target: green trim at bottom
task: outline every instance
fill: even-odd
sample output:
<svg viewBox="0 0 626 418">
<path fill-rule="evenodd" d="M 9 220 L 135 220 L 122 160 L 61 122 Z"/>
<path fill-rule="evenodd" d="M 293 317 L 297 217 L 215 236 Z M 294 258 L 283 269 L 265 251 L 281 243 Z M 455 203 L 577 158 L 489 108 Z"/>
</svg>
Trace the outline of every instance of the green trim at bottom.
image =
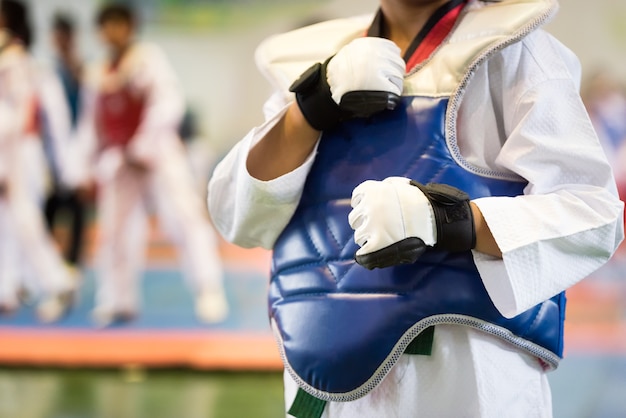
<svg viewBox="0 0 626 418">
<path fill-rule="evenodd" d="M 432 352 L 433 341 L 434 337 L 434 333 L 435 327 L 431 326 L 421 332 L 407 347 L 404 354 L 415 355 L 425 355 L 430 356 Z"/>
<path fill-rule="evenodd" d="M 296 396 L 288 412 L 288 414 L 296 418 L 320 418 L 326 405 L 326 401 L 317 398 L 311 395 L 300 388 L 299 387 Z"/>
</svg>

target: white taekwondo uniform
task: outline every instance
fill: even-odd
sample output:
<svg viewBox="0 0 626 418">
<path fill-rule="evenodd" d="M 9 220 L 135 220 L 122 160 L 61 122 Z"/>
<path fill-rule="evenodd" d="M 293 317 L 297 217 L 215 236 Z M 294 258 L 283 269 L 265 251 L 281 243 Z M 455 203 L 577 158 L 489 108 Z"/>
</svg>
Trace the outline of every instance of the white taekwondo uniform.
<svg viewBox="0 0 626 418">
<path fill-rule="evenodd" d="M 133 43 L 114 68 L 111 62 L 106 62 L 91 71 L 86 84 L 82 117 L 78 127 L 79 143 L 83 150 L 77 153 L 93 157 L 85 159 L 87 163 L 95 162 L 96 168 L 94 175 L 99 188 L 98 209 L 100 232 L 98 260 L 99 274 L 95 313 L 136 312 L 139 306 L 138 280 L 142 266 L 145 247 L 145 228 L 148 205 L 153 203 L 166 231 L 179 247 L 190 283 L 197 296 L 199 316 L 203 317 L 200 298 L 215 296 L 212 302 L 220 313 L 208 314 L 207 320 L 216 320 L 226 314 L 226 303 L 223 299 L 222 265 L 218 252 L 216 237 L 201 199 L 194 190 L 194 182 L 177 129 L 183 113 L 184 104 L 176 78 L 162 51 L 154 45 L 146 43 Z M 132 168 L 127 162 L 128 158 L 147 166 L 145 173 Z M 85 173 L 72 175 L 79 178 Z"/>
</svg>

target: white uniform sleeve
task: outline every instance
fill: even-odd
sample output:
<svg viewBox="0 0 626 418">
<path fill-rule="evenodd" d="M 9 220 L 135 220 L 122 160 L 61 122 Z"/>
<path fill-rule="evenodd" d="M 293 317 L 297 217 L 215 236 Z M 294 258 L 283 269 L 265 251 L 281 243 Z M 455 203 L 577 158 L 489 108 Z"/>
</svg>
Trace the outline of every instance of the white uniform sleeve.
<svg viewBox="0 0 626 418">
<path fill-rule="evenodd" d="M 613 253 L 623 237 L 622 204 L 617 197 L 613 175 L 579 96 L 577 82 L 571 77 L 545 78 L 545 71 L 540 71 L 525 78 L 534 84 L 519 94 L 510 111 L 504 111 L 503 123 L 507 132 L 507 138 L 495 160 L 495 166 L 514 173 L 529 181 L 523 195 L 516 197 L 492 197 L 475 200 L 503 254 L 503 259 L 497 259 L 475 251 L 474 258 L 486 288 L 495 305 L 504 316 L 512 317 L 568 288 L 600 267 Z M 499 98 L 500 103 L 508 103 L 513 86 Z M 575 69 L 568 74 L 576 75 Z"/>
<path fill-rule="evenodd" d="M 299 203 L 306 178 L 313 163 L 317 145 L 305 162 L 293 171 L 271 181 L 261 181 L 254 178 L 247 172 L 246 163 L 249 151 L 282 118 L 289 104 L 284 97 L 277 93 L 265 104 L 264 109 L 267 119 L 265 123 L 249 132 L 226 156 L 217 166 L 209 183 L 208 201 L 209 211 L 216 227 L 227 240 L 240 246 L 250 248 L 255 247 L 272 248 L 276 240 L 291 218 Z"/>
<path fill-rule="evenodd" d="M 174 72 L 162 51 L 154 45 L 140 45 L 135 52 L 136 56 L 132 63 L 137 66 L 132 71 L 132 83 L 147 95 L 142 120 L 135 135 L 128 146 L 127 153 L 132 157 L 149 165 L 155 163 L 160 151 L 160 141 L 177 135 L 177 131 L 184 112 L 184 101 L 179 84 Z"/>
<path fill-rule="evenodd" d="M 22 132 L 32 109 L 29 108 L 30 98 L 34 97 L 33 93 L 30 64 L 19 48 L 7 48 L 0 57 L 0 181 L 4 182 L 10 180 L 19 165 L 18 153 Z"/>
<path fill-rule="evenodd" d="M 11 104 L 7 101 L 0 97 L 0 144 L 2 144 L 9 140 L 10 137 L 14 134 L 15 130 L 12 108 Z"/>
<path fill-rule="evenodd" d="M 7 159 L 12 157 L 11 149 L 13 140 L 16 136 L 17 131 L 16 116 L 13 107 L 9 101 L 0 96 L 0 185 L 7 180 L 10 172 L 9 166 L 11 162 Z"/>
</svg>

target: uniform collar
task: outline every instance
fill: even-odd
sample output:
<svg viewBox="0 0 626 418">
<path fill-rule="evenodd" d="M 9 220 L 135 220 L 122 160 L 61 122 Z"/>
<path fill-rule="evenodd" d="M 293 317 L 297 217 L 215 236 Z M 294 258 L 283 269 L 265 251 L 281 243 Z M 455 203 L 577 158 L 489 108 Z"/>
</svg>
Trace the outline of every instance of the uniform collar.
<svg viewBox="0 0 626 418">
<path fill-rule="evenodd" d="M 424 26 L 412 41 L 403 58 L 407 64 L 407 72 L 428 57 L 439 45 L 451 31 L 461 11 L 466 4 L 468 0 L 451 0 L 441 6 L 433 13 Z M 381 9 L 379 8 L 367 32 L 367 36 L 374 37 L 387 37 L 387 32 L 385 26 L 384 17 Z"/>
</svg>

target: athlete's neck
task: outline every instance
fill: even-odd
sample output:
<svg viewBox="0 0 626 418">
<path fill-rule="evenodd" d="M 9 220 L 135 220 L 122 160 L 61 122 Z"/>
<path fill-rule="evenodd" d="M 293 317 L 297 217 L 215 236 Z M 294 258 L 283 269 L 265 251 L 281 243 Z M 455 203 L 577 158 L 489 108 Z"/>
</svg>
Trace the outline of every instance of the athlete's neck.
<svg viewBox="0 0 626 418">
<path fill-rule="evenodd" d="M 450 0 L 380 0 L 384 22 L 383 26 L 385 31 L 384 36 L 398 45 L 401 50 L 403 55 L 406 50 L 434 12 L 441 6 Z"/>
<path fill-rule="evenodd" d="M 112 66 L 113 68 L 117 67 L 133 44 L 133 41 L 129 39 L 127 42 L 121 43 L 117 45 L 112 45 L 110 50 L 111 54 L 110 54 Z"/>
</svg>

